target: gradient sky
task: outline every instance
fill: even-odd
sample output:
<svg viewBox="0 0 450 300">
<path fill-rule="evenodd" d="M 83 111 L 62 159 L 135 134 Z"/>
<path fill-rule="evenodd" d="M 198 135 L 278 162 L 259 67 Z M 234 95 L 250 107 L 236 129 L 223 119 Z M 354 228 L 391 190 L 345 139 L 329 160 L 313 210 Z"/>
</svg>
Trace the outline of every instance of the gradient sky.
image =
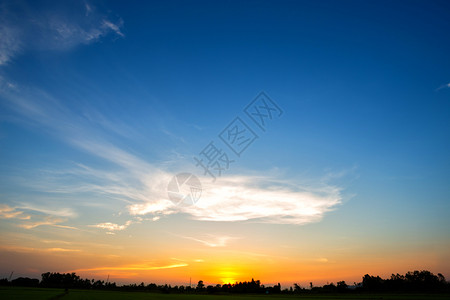
<svg viewBox="0 0 450 300">
<path fill-rule="evenodd" d="M 367 273 L 384 277 L 417 269 L 426 269 L 450 277 L 450 39 L 450 2 L 442 1 L 145 1 L 0 1 L 0 277 L 39 276 L 45 271 L 74 272 L 84 277 L 127 283 L 132 282 L 186 284 L 202 279 L 207 283 L 222 283 L 259 278 L 264 284 L 307 285 L 346 280 L 350 285 Z M 173 176 L 184 171 L 198 176 L 204 189 L 196 205 L 175 205 L 168 199 L 167 186 Z M 238 158 L 218 136 L 238 116 L 259 136 Z M 211 141 L 234 161 L 214 182 L 193 161 Z M 265 133 L 244 113 L 244 108 L 263 90 L 284 112 L 268 122 Z"/>
</svg>

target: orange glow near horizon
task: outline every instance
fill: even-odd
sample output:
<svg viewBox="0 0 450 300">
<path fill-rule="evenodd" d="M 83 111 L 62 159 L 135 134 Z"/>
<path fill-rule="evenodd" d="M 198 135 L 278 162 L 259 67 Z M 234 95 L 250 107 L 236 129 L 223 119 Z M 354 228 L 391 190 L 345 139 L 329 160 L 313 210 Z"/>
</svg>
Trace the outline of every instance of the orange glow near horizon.
<svg viewBox="0 0 450 300">
<path fill-rule="evenodd" d="M 409 271 L 426 269 L 436 274 L 441 272 L 448 278 L 449 263 L 443 260 L 444 254 L 437 251 L 432 252 L 426 249 L 405 252 L 402 248 L 382 249 L 369 244 L 364 249 L 346 247 L 344 251 L 334 248 L 325 240 L 322 250 L 319 254 L 315 247 L 318 243 L 315 236 L 306 243 L 307 237 L 300 243 L 292 243 L 293 247 L 282 247 L 275 241 L 267 242 L 263 239 L 253 245 L 246 245 L 244 239 L 237 242 L 232 241 L 221 247 L 209 247 L 195 241 L 183 241 L 186 245 L 181 253 L 170 236 L 163 237 L 160 241 L 168 239 L 167 244 L 153 246 L 151 254 L 144 250 L 138 250 L 133 239 L 125 235 L 114 238 L 116 245 L 124 245 L 116 248 L 107 248 L 107 240 L 101 241 L 109 237 L 100 237 L 78 247 L 76 243 L 63 245 L 59 242 L 51 243 L 47 240 L 38 240 L 34 237 L 23 235 L 21 241 L 23 246 L 15 246 L 11 243 L 2 243 L 0 250 L 4 263 L 3 270 L 14 270 L 17 276 L 31 276 L 38 278 L 44 272 L 75 272 L 83 278 L 105 280 L 109 275 L 110 281 L 118 284 L 149 283 L 180 285 L 189 285 L 189 279 L 192 278 L 192 285 L 196 287 L 198 280 L 203 280 L 206 285 L 225 284 L 243 281 L 260 280 L 262 284 L 269 285 L 280 283 L 286 287 L 297 283 L 304 287 L 311 282 L 317 285 L 344 280 L 349 284 L 360 281 L 365 274 L 378 275 L 384 278 L 388 277 L 393 273 L 405 273 Z M 26 242 L 28 238 L 35 247 L 30 247 Z M 266 243 L 274 243 L 271 249 Z M 136 242 L 143 241 L 137 237 Z M 9 276 L 5 273 L 0 276 Z"/>
</svg>

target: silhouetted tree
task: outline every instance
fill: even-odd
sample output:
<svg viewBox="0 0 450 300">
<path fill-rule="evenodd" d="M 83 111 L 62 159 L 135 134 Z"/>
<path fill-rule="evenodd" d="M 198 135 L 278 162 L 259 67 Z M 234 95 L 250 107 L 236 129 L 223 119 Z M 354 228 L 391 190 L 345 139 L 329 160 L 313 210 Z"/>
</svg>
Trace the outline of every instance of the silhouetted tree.
<svg viewBox="0 0 450 300">
<path fill-rule="evenodd" d="M 346 292 L 348 290 L 348 286 L 345 281 L 338 281 L 337 284 L 337 291 L 342 292 Z"/>
<path fill-rule="evenodd" d="M 204 284 L 202 280 L 200 280 L 200 282 L 199 280 L 196 288 L 198 291 L 202 291 L 204 288 Z"/>
<path fill-rule="evenodd" d="M 15 286 L 30 287 L 37 287 L 39 284 L 39 280 L 37 279 L 33 279 L 26 277 L 20 277 L 11 281 L 11 285 Z"/>
</svg>

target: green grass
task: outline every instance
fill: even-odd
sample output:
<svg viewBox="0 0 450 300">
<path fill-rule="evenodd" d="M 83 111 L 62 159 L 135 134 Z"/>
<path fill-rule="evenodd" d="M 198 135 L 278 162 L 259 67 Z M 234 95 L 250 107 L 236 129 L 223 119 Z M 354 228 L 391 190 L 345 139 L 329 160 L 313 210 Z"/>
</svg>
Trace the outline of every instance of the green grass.
<svg viewBox="0 0 450 300">
<path fill-rule="evenodd" d="M 170 299 L 179 300 L 192 300 L 196 299 L 203 300 L 258 300 L 262 299 L 269 300 L 279 300 L 296 299 L 313 300 L 328 299 L 345 300 L 343 299 L 355 300 L 359 299 L 364 300 L 374 299 L 381 300 L 439 300 L 450 299 L 450 295 L 438 295 L 434 294 L 430 295 L 406 294 L 367 294 L 359 295 L 355 294 L 345 295 L 340 294 L 336 295 L 242 295 L 208 295 L 186 294 L 163 294 L 143 292 L 102 291 L 94 290 L 70 290 L 68 294 L 64 294 L 64 290 L 60 289 L 31 288 L 9 287 L 0 287 L 0 299 L 57 299 L 70 300 L 81 299 L 104 300 L 127 299 L 172 300 Z"/>
</svg>

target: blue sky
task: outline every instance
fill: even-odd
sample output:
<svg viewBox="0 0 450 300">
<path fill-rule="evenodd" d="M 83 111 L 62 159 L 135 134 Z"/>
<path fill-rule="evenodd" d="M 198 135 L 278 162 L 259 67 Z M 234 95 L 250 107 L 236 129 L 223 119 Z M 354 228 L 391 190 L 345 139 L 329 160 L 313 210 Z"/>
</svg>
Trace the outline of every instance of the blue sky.
<svg viewBox="0 0 450 300">
<path fill-rule="evenodd" d="M 411 251 L 411 255 L 397 271 L 388 267 L 397 257 L 379 251 L 386 262 L 380 270 L 366 265 L 369 270 L 388 273 L 422 267 L 450 275 L 448 259 L 450 172 L 450 78 L 449 3 L 442 1 L 221 1 L 99 2 L 3 1 L 0 5 L 0 192 L 3 243 L 11 248 L 1 250 L 20 253 L 19 248 L 63 249 L 89 253 L 93 248 L 79 246 L 96 236 L 138 235 L 147 230 L 157 233 L 168 231 L 176 232 L 180 223 L 187 231 L 175 233 L 182 240 L 166 242 L 172 247 L 178 247 L 188 241 L 202 240 L 199 244 L 228 246 L 227 242 L 269 232 L 281 244 L 291 246 L 287 232 L 322 249 L 342 243 L 333 239 L 325 246 L 316 240 L 339 236 L 351 241 L 351 254 L 361 258 L 377 247 L 393 252 Z M 220 144 L 218 135 L 238 115 L 251 124 L 259 137 L 230 167 L 216 183 L 211 183 L 195 165 L 193 158 L 212 140 Z M 167 199 L 166 186 L 171 177 L 180 172 L 192 172 L 201 178 L 206 191 L 196 207 L 173 208 Z M 283 109 L 283 115 L 271 122 L 265 134 L 246 118 L 242 109 L 263 90 Z M 77 231 L 75 249 L 65 249 L 64 243 L 45 248 L 42 239 L 62 240 L 63 233 L 52 231 L 56 229 Z M 193 232 L 205 224 L 215 233 L 205 230 L 203 238 L 192 239 Z M 418 260 L 424 249 L 432 249 L 429 257 Z M 111 245 L 124 244 L 123 239 L 105 241 Z M 11 235 L 22 233 L 24 238 L 16 241 Z M 28 240 L 31 234 L 41 237 L 40 241 Z M 64 270 L 81 268 L 74 263 Z M 327 279 L 325 270 L 317 278 Z M 22 268 L 25 275 L 35 272 Z M 334 261 L 344 265 L 344 259 Z"/>
</svg>

